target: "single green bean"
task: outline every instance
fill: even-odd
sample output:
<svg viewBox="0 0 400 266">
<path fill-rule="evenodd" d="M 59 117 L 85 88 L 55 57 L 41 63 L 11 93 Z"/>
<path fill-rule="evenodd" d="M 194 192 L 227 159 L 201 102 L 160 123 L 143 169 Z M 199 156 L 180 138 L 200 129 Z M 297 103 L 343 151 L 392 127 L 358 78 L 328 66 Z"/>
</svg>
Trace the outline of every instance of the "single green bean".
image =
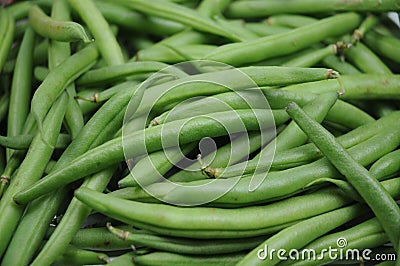
<svg viewBox="0 0 400 266">
<path fill-rule="evenodd" d="M 154 46 L 137 52 L 135 59 L 139 61 L 157 61 L 167 63 L 176 63 L 184 61 L 187 59 L 182 56 L 171 49 L 168 46 L 159 44 L 161 45 Z M 191 59 L 194 60 L 202 58 L 207 54 L 213 51 L 217 47 L 213 45 L 197 44 L 189 44 L 185 45 L 176 47 L 174 48 L 179 51 L 183 54 L 191 55 Z"/>
<path fill-rule="evenodd" d="M 4 170 L 6 165 L 6 162 L 4 150 L 0 147 L 0 171 L 2 174 Z M 0 191 L 0 199 L 3 193 L 3 191 Z"/>
<path fill-rule="evenodd" d="M 377 33 L 373 31 L 369 31 L 365 36 L 364 39 L 363 39 L 368 46 L 374 51 L 378 54 L 390 59 L 397 63 L 400 63 L 400 58 L 399 54 L 400 50 L 400 41 L 396 38 L 392 36 L 385 36 Z"/>
<path fill-rule="evenodd" d="M 75 197 L 96 210 L 113 218 L 141 228 L 138 223 L 151 225 L 166 229 L 177 230 L 189 230 L 193 232 L 191 238 L 197 238 L 197 234 L 207 230 L 215 231 L 219 230 L 232 231 L 252 230 L 266 228 L 280 225 L 328 212 L 346 205 L 352 200 L 345 198 L 340 190 L 331 188 L 308 194 L 289 198 L 269 204 L 229 209 L 210 207 L 181 207 L 152 203 L 144 203 L 117 198 L 84 188 L 81 188 L 75 191 Z"/>
<path fill-rule="evenodd" d="M 344 54 L 349 61 L 356 67 L 365 73 L 388 74 L 392 74 L 391 70 L 385 65 L 380 58 L 376 55 L 366 46 L 362 43 L 359 43 L 355 46 L 353 46 L 348 49 L 345 49 Z"/>
<path fill-rule="evenodd" d="M 327 56 L 322 60 L 322 64 L 333 69 L 337 71 L 343 75 L 360 74 L 360 71 L 355 67 L 347 62 L 341 60 L 338 56 L 330 55 L 328 56 Z"/>
<path fill-rule="evenodd" d="M 14 33 L 15 27 L 15 23 L 11 13 L 8 9 L 2 8 L 0 10 L 0 36 L 2 36 L 2 38 L 0 42 L 0 70 L 2 70 L 7 58 L 8 52 L 10 51 L 13 40 Z"/>
<path fill-rule="evenodd" d="M 355 45 L 359 43 L 360 39 L 361 41 L 367 32 L 368 32 L 378 24 L 379 20 L 379 18 L 375 15 L 372 14 L 368 15 L 357 29 L 355 29 L 351 37 L 351 44 Z"/>
<path fill-rule="evenodd" d="M 134 87 L 138 85 L 138 81 L 125 81 L 127 82 L 120 83 L 117 85 L 111 87 L 102 91 L 97 91 L 93 93 L 93 89 L 81 90 L 74 98 L 79 99 L 83 100 L 97 103 L 100 102 L 104 102 L 106 101 L 119 92 L 123 90 L 126 90 Z M 87 96 L 90 95 L 89 97 Z"/>
<path fill-rule="evenodd" d="M 370 99 L 395 99 L 400 98 L 399 89 L 400 79 L 399 75 L 366 74 L 365 74 L 358 75 L 347 75 L 341 76 L 341 81 L 339 82 L 331 80 L 312 82 L 288 86 L 283 89 L 288 90 L 302 92 L 318 93 L 318 94 L 330 91 L 332 92 L 339 91 L 343 88 L 346 92 L 340 97 L 343 99 L 356 100 L 363 99 L 361 100 Z"/>
<path fill-rule="evenodd" d="M 112 227 L 111 224 L 107 224 L 107 227 L 110 232 L 130 245 L 144 246 L 158 250 L 183 254 L 204 255 L 222 254 L 238 252 L 250 249 L 255 247 L 265 239 L 265 236 L 260 236 L 249 238 L 245 238 L 232 240 L 222 239 L 205 240 L 182 238 L 161 236 L 136 230 L 128 229 L 129 230 Z"/>
<path fill-rule="evenodd" d="M 366 202 L 371 208 L 381 223 L 385 231 L 389 237 L 396 250 L 399 242 L 400 232 L 398 227 L 400 223 L 400 210 L 396 203 L 386 190 L 382 186 L 363 166 L 353 159 L 353 157 L 336 141 L 334 137 L 321 126 L 308 117 L 294 102 L 288 106 L 287 111 L 292 118 L 296 121 L 301 129 L 305 132 L 314 143 L 324 154 L 329 160 L 346 178 L 355 188 Z M 377 197 L 381 200 L 376 201 Z"/>
<path fill-rule="evenodd" d="M 319 215 L 298 223 L 283 230 L 268 239 L 245 256 L 237 265 L 275 265 L 283 259 L 270 251 L 275 250 L 283 249 L 288 250 L 295 249 L 299 249 L 330 231 L 366 213 L 367 208 L 362 205 L 355 204 L 349 206 Z M 282 255 L 287 259 L 287 253 Z"/>
<path fill-rule="evenodd" d="M 128 252 L 112 259 L 111 262 L 106 265 L 113 266 L 135 266 L 135 263 L 134 265 L 133 260 L 134 252 Z"/>
<path fill-rule="evenodd" d="M 294 14 L 276 14 L 278 15 L 269 16 L 267 20 L 265 21 L 270 25 L 276 25 L 288 27 L 293 28 L 295 28 L 307 25 L 313 23 L 317 21 L 317 19 L 309 16 Z"/>
<path fill-rule="evenodd" d="M 235 66 L 239 66 L 244 64 L 257 62 L 274 57 L 285 55 L 301 50 L 315 43 L 317 43 L 329 37 L 341 35 L 357 27 L 360 21 L 360 16 L 354 13 L 345 13 L 330 17 L 302 27 L 297 28 L 287 32 L 275 35 L 263 37 L 255 40 L 223 45 L 219 47 L 213 52 L 207 55 L 204 59 L 217 61 L 229 64 Z"/>
<path fill-rule="evenodd" d="M 143 0 L 134 0 L 124 1 L 118 0 L 117 3 L 127 6 L 127 7 L 144 13 L 149 15 L 163 18 L 177 22 L 197 30 L 213 34 L 224 37 L 233 41 L 241 41 L 241 38 L 233 34 L 222 27 L 216 22 L 204 15 L 202 15 L 198 12 L 184 6 L 175 4 L 171 2 L 160 0 L 153 0 L 151 3 Z"/>
<path fill-rule="evenodd" d="M 54 40 L 66 42 L 82 41 L 86 43 L 91 42 L 84 29 L 81 25 L 75 22 L 67 21 L 57 20 L 46 15 L 40 7 L 36 5 L 30 6 L 29 15 L 29 22 L 33 29 L 40 35 L 47 38 Z"/>
<path fill-rule="evenodd" d="M 334 45 L 329 45 L 323 48 L 301 55 L 290 60 L 281 65 L 283 66 L 300 67 L 311 67 L 315 65 L 321 61 L 325 58 L 330 55 L 335 55 L 337 52 L 337 46 L 333 44 Z"/>
<path fill-rule="evenodd" d="M 272 117 L 268 110 L 238 110 L 234 112 L 221 112 L 193 118 L 174 121 L 161 126 L 148 128 L 143 131 L 134 132 L 124 136 L 124 138 L 117 138 L 97 147 L 77 158 L 69 165 L 62 170 L 55 172 L 22 193 L 14 196 L 14 200 L 21 204 L 25 204 L 31 199 L 50 192 L 52 189 L 57 188 L 104 168 L 124 160 L 126 155 L 130 158 L 143 154 L 176 145 L 172 136 L 176 136 L 176 128 L 181 128 L 179 143 L 184 144 L 202 139 L 204 137 L 215 137 L 227 134 L 226 129 L 223 125 L 229 125 L 230 130 L 229 134 L 240 132 L 244 130 L 260 130 L 260 127 L 267 128 L 286 120 L 286 117 Z M 125 149 L 129 146 L 129 152 Z"/>
<path fill-rule="evenodd" d="M 132 243 L 127 242 L 113 234 L 105 227 L 97 227 L 93 228 L 89 228 L 79 229 L 74 236 L 71 242 L 71 244 L 79 248 L 89 250 L 105 252 L 111 251 L 126 250 L 130 250 Z M 129 230 L 133 228 L 130 226 L 119 226 L 123 230 Z"/>
<path fill-rule="evenodd" d="M 3 254 L 8 244 L 20 218 L 23 214 L 24 208 L 15 204 L 12 198 L 15 193 L 29 186 L 41 177 L 49 159 L 52 154 L 54 145 L 60 132 L 61 125 L 64 115 L 67 97 L 64 93 L 56 102 L 51 109 L 44 122 L 44 127 L 43 132 L 37 134 L 32 142 L 31 146 L 17 173 L 13 178 L 0 203 L 0 208 L 2 215 L 0 218 L 3 226 L 0 228 L 2 237 L 0 243 L 0 254 Z"/>
<path fill-rule="evenodd" d="M 205 96 L 228 92 L 254 88 L 257 86 L 282 86 L 285 84 L 294 84 L 316 80 L 324 80 L 328 78 L 337 78 L 336 72 L 329 69 L 312 68 L 284 67 L 257 66 L 253 67 L 246 67 L 235 69 L 225 69 L 220 71 L 193 75 L 150 87 L 145 93 L 144 100 L 139 108 L 138 115 L 148 111 L 151 107 L 154 113 L 160 113 L 169 109 L 178 102 L 198 96 Z"/>
<path fill-rule="evenodd" d="M 29 148 L 34 137 L 34 135 L 32 134 L 28 134 L 22 135 L 23 134 L 12 137 L 10 137 L 0 136 L 0 146 L 16 150 L 24 150 Z M 71 136 L 67 134 L 60 134 L 54 147 L 57 149 L 64 149 L 68 146 L 71 141 Z"/>
<path fill-rule="evenodd" d="M 370 12 L 398 11 L 400 7 L 396 0 L 383 1 L 378 3 L 372 0 L 366 0 L 361 2 L 357 0 L 349 0 L 344 2 L 341 0 L 327 2 L 315 0 L 291 0 L 288 5 L 284 5 L 278 0 L 265 1 L 259 0 L 247 0 L 243 1 L 234 1 L 228 8 L 226 14 L 230 17 L 244 17 L 248 18 L 261 17 L 276 14 L 288 13 L 301 14 L 305 14 L 320 13 L 338 11 L 372 11 Z"/>
<path fill-rule="evenodd" d="M 74 81 L 79 76 L 92 66 L 98 56 L 97 50 L 95 44 L 90 44 L 67 59 L 53 70 L 40 85 L 33 96 L 31 103 L 31 111 L 35 117 L 36 120 L 41 131 L 43 130 L 43 120 L 54 101 L 62 92 L 70 82 Z M 46 98 L 46 102 L 42 100 Z"/>
<path fill-rule="evenodd" d="M 57 266 L 57 265 L 61 266 L 62 265 L 89 265 L 108 264 L 109 260 L 109 258 L 107 254 L 90 251 L 89 251 L 77 248 L 71 245 L 69 245 L 63 253 L 55 260 L 53 265 Z"/>
<path fill-rule="evenodd" d="M 248 22 L 243 26 L 256 34 L 261 37 L 268 36 L 285 32 L 292 30 L 288 27 L 269 25 L 265 22 Z"/>
<path fill-rule="evenodd" d="M 120 47 L 118 43 L 107 22 L 92 0 L 69 0 L 69 3 L 74 10 L 76 11 L 86 24 L 93 35 L 96 43 L 103 58 L 106 61 L 107 65 L 118 65 L 124 63 L 123 55 Z"/>
<path fill-rule="evenodd" d="M 399 172 L 400 168 L 400 163 L 399 165 L 400 157 L 400 150 L 396 150 L 392 152 L 387 154 L 379 159 L 370 167 L 369 172 L 378 179 L 385 179 L 391 177 L 392 177 L 397 173 Z"/>
<path fill-rule="evenodd" d="M 32 28 L 29 27 L 26 31 L 23 38 L 17 58 L 14 70 L 12 85 L 10 95 L 10 99 L 8 115 L 7 136 L 12 137 L 21 134 L 29 111 L 31 95 L 32 76 L 33 58 L 32 58 L 35 40 L 35 34 Z M 8 157 L 11 157 L 11 150 L 8 150 Z"/>
<path fill-rule="evenodd" d="M 168 67 L 168 65 L 160 62 L 145 61 L 147 62 L 132 62 L 115 66 L 108 66 L 101 68 L 89 71 L 82 75 L 75 83 L 79 86 L 93 86 L 101 84 L 110 83 L 123 79 L 128 76 L 136 74 L 145 73 L 149 73 L 156 72 Z"/>
</svg>

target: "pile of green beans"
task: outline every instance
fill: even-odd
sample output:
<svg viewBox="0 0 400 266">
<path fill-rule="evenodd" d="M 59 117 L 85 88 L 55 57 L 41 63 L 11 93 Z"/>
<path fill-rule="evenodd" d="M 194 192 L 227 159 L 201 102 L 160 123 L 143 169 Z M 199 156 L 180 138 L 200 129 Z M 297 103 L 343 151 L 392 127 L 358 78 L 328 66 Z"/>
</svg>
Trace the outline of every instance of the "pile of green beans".
<svg viewBox="0 0 400 266">
<path fill-rule="evenodd" d="M 319 265 L 344 263 L 358 265 L 400 265 L 400 26 L 392 16 L 400 13 L 399 0 L 331 1 L 307 0 L 32 0 L 28 1 L 2 1 L 0 8 L 0 266 L 99 265 Z"/>
</svg>

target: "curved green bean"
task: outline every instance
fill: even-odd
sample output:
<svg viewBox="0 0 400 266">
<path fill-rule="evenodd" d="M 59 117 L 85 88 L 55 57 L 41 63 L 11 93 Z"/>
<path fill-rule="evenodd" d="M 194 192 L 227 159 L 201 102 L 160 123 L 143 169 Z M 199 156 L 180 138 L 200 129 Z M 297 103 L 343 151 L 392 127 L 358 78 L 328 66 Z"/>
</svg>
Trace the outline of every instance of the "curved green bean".
<svg viewBox="0 0 400 266">
<path fill-rule="evenodd" d="M 57 20 L 46 15 L 40 7 L 36 5 L 30 6 L 29 15 L 29 20 L 30 24 L 35 31 L 40 35 L 47 38 L 54 40 L 66 42 L 82 41 L 86 43 L 91 42 L 84 29 L 81 25 L 75 22 Z"/>
<path fill-rule="evenodd" d="M 357 27 L 360 21 L 360 15 L 353 13 L 344 13 L 320 20 L 314 23 L 280 34 L 264 37 L 254 40 L 237 43 L 222 45 L 206 56 L 204 59 L 217 61 L 229 64 L 235 66 L 239 66 L 244 64 L 258 62 L 267 59 L 292 53 L 303 49 L 315 43 L 317 43 L 329 37 L 341 35 Z"/>
<path fill-rule="evenodd" d="M 398 226 L 400 223 L 400 210 L 396 203 L 386 190 L 382 186 L 363 166 L 353 159 L 353 157 L 336 141 L 334 137 L 321 126 L 308 117 L 294 102 L 288 106 L 287 111 L 292 118 L 314 143 L 324 154 L 329 160 L 346 178 L 355 188 L 366 202 L 371 208 L 381 223 L 385 231 L 389 237 L 396 250 L 399 242 L 400 233 Z M 381 200 L 376 201 L 377 197 Z"/>
<path fill-rule="evenodd" d="M 11 90 L 10 95 L 10 99 L 8 115 L 7 136 L 12 137 L 21 134 L 29 111 L 31 92 L 32 76 L 33 58 L 32 58 L 35 40 L 35 32 L 29 27 L 25 32 L 18 54 L 15 65 Z"/>
<path fill-rule="evenodd" d="M 0 136 L 0 146 L 16 150 L 24 150 L 29 148 L 34 137 L 34 135 L 32 134 L 28 134 L 22 135 L 23 134 L 12 137 L 10 137 Z M 58 137 L 56 144 L 53 146 L 57 149 L 63 149 L 67 147 L 71 141 L 71 136 L 67 134 L 60 134 Z"/>
<path fill-rule="evenodd" d="M 97 58 L 98 54 L 95 44 L 91 44 L 79 51 L 64 61 L 53 70 L 40 85 L 33 96 L 31 103 L 31 111 L 35 117 L 36 120 L 41 131 L 43 130 L 43 120 L 54 101 L 62 92 L 70 82 L 74 81 L 79 76 L 92 66 Z M 42 100 L 46 98 L 46 102 Z"/>
</svg>

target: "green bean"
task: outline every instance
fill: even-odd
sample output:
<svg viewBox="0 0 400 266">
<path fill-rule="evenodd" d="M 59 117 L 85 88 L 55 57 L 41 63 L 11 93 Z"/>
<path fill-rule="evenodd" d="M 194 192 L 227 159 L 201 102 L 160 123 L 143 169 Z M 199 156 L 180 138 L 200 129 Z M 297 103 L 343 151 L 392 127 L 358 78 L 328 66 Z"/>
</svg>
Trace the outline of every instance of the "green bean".
<svg viewBox="0 0 400 266">
<path fill-rule="evenodd" d="M 100 102 L 104 102 L 121 91 L 124 90 L 134 87 L 138 85 L 138 81 L 127 81 L 111 87 L 105 90 L 93 93 L 94 92 L 90 89 L 86 90 L 82 90 L 74 97 L 77 99 L 94 102 L 96 103 Z M 89 97 L 85 96 L 87 95 L 91 95 Z"/>
<path fill-rule="evenodd" d="M 199 162 L 191 165 L 175 174 L 167 179 L 173 182 L 184 182 L 202 179 L 206 177 L 203 173 L 206 167 L 208 168 L 225 167 L 236 163 L 240 160 L 247 157 L 252 153 L 270 141 L 275 136 L 275 132 L 271 132 L 270 138 L 266 138 L 262 144 L 261 135 L 257 132 L 250 132 L 249 134 L 245 134 L 236 138 L 227 144 L 219 148 L 213 152 L 206 156 L 201 158 Z M 198 163 L 202 163 L 201 165 Z"/>
<path fill-rule="evenodd" d="M 295 28 L 307 25 L 313 23 L 317 21 L 317 19 L 309 16 L 293 14 L 276 14 L 278 15 L 269 16 L 266 22 L 271 25 L 276 25 L 288 27 L 293 28 Z"/>
<path fill-rule="evenodd" d="M 37 81 L 43 82 L 46 78 L 49 73 L 49 69 L 46 67 L 40 66 L 36 66 L 34 69 L 34 76 Z"/>
<path fill-rule="evenodd" d="M 372 31 L 365 35 L 364 39 L 363 39 L 368 46 L 374 51 L 378 54 L 390 59 L 397 63 L 399 63 L 400 61 L 400 57 L 398 56 L 399 52 L 400 43 L 398 39 L 394 37 L 390 36 L 385 36 Z"/>
<path fill-rule="evenodd" d="M 170 237 L 162 236 L 130 229 L 121 229 L 111 226 L 111 224 L 107 224 L 108 230 L 128 244 L 149 247 L 158 250 L 184 254 L 203 255 L 223 254 L 244 251 L 253 248 L 263 241 L 266 236 L 261 236 L 231 240 L 221 239 L 205 240 Z"/>
<path fill-rule="evenodd" d="M 322 63 L 326 66 L 331 68 L 337 71 L 343 75 L 359 74 L 360 72 L 359 70 L 352 65 L 347 62 L 343 61 L 338 57 L 333 55 L 329 55 L 322 60 Z"/>
<path fill-rule="evenodd" d="M 257 174 L 256 178 L 263 178 L 257 176 L 258 175 L 267 177 L 260 187 L 251 193 L 248 193 L 249 184 L 254 175 L 245 176 L 241 178 L 233 189 L 213 201 L 213 206 L 231 206 L 265 202 L 282 198 L 300 192 L 304 190 L 304 186 L 315 180 L 325 177 L 336 178 L 342 177 L 325 157 L 314 162 L 285 170 L 281 171 Z M 384 155 L 395 149 L 399 143 L 400 139 L 397 128 L 390 128 L 367 140 L 349 149 L 350 154 L 363 165 L 369 165 Z M 196 189 L 190 190 L 190 199 L 196 201 L 205 197 L 205 193 L 219 193 L 226 188 L 226 183 L 233 182 L 228 179 L 217 179 L 207 185 L 207 192 Z M 177 202 L 188 201 L 188 196 L 187 191 L 178 187 L 163 191 L 162 187 L 158 188 L 161 193 L 157 194 L 153 194 L 164 201 L 171 202 Z M 206 182 L 197 181 L 194 185 L 200 186 Z M 151 185 L 145 189 L 153 192 Z M 189 182 L 186 186 L 192 186 Z"/>
<path fill-rule="evenodd" d="M 34 137 L 34 135 L 28 134 L 24 135 L 19 135 L 12 137 L 10 137 L 0 136 L 0 146 L 16 150 L 23 150 L 28 149 Z M 60 134 L 54 147 L 57 149 L 63 149 L 67 147 L 71 141 L 71 136 L 66 134 Z"/>
<path fill-rule="evenodd" d="M 110 261 L 108 255 L 91 251 L 83 250 L 70 245 L 69 245 L 62 255 L 58 257 L 52 265 L 91 265 L 106 264 Z"/>
<path fill-rule="evenodd" d="M 176 63 L 184 61 L 186 59 L 167 46 L 161 44 L 156 46 L 158 47 L 154 46 L 143 50 L 138 51 L 136 55 L 136 60 L 141 61 L 157 61 L 167 63 Z M 183 54 L 190 54 L 193 60 L 203 58 L 207 54 L 216 49 L 216 46 L 211 45 L 199 44 L 189 44 L 181 46 L 175 48 Z"/>
<path fill-rule="evenodd" d="M 285 32 L 292 30 L 288 27 L 269 25 L 265 22 L 248 22 L 250 23 L 245 23 L 245 27 L 256 34 L 261 37 L 268 36 Z"/>
<path fill-rule="evenodd" d="M 311 67 L 318 63 L 325 58 L 330 55 L 335 55 L 337 52 L 337 46 L 335 45 L 330 45 L 323 48 L 301 55 L 290 60 L 281 65 L 283 66 L 300 67 Z"/>
<path fill-rule="evenodd" d="M 117 3 L 127 6 L 127 7 L 144 13 L 148 15 L 159 17 L 174 21 L 197 30 L 213 34 L 224 37 L 233 41 L 242 41 L 239 37 L 231 33 L 217 23 L 211 19 L 193 10 L 183 6 L 175 4 L 171 2 L 160 0 L 155 0 L 151 2 L 152 3 L 142 0 L 136 0 L 122 1 L 118 0 Z"/>
<path fill-rule="evenodd" d="M 340 190 L 336 189 L 327 189 L 305 195 L 292 197 L 266 205 L 244 207 L 232 209 L 228 209 L 209 207 L 181 207 L 152 203 L 144 203 L 117 198 L 84 188 L 75 191 L 75 197 L 81 201 L 108 216 L 140 228 L 142 224 L 153 226 L 160 228 L 175 230 L 189 230 L 193 232 L 191 238 L 198 238 L 197 235 L 201 235 L 201 231 L 234 231 L 253 230 L 273 227 L 307 218 L 339 208 L 348 204 L 351 200 L 343 196 Z"/>
<path fill-rule="evenodd" d="M 36 120 L 41 131 L 43 130 L 42 123 L 43 120 L 54 101 L 61 93 L 65 87 L 92 66 L 98 55 L 97 50 L 93 43 L 84 48 L 67 59 L 53 70 L 49 74 L 38 88 L 33 96 L 31 103 L 31 111 L 35 117 Z M 46 102 L 42 100 L 46 98 Z"/>
<path fill-rule="evenodd" d="M 150 126 L 158 125 L 177 120 L 187 118 L 191 116 L 203 115 L 216 112 L 242 109 L 261 108 L 269 108 L 268 103 L 262 100 L 263 94 L 258 90 L 245 90 L 243 91 L 234 91 L 222 93 L 207 97 L 200 97 L 192 99 L 189 101 L 179 104 L 173 108 L 154 118 L 150 124 Z M 273 96 L 266 99 L 269 103 L 275 100 Z M 275 113 L 275 110 L 271 111 Z"/>
<path fill-rule="evenodd" d="M 142 265 L 152 265 L 156 266 L 171 265 L 191 265 L 195 266 L 210 265 L 228 265 L 226 266 L 235 265 L 243 257 L 242 253 L 229 254 L 221 255 L 199 256 L 193 255 L 183 255 L 174 253 L 162 252 L 150 252 L 152 253 L 141 255 L 133 256 L 133 262 Z"/>
<path fill-rule="evenodd" d="M 336 81 L 329 80 L 317 82 L 311 82 L 289 86 L 283 89 L 300 92 L 320 93 L 329 92 L 340 91 L 342 86 L 345 90 L 345 94 L 340 97 L 345 100 L 373 99 L 395 99 L 400 98 L 400 96 L 398 92 L 400 76 L 398 75 L 365 74 L 361 74 L 359 75 L 345 75 L 341 77 L 341 85 Z"/>
<path fill-rule="evenodd" d="M 274 154 L 282 151 L 302 145 L 307 141 L 308 137 L 301 130 L 293 120 L 274 140 L 261 149 L 260 153 L 256 155 L 253 159 L 232 166 L 218 171 L 211 168 L 204 169 L 206 173 L 211 175 L 210 177 L 216 178 L 223 177 L 228 177 L 263 171 L 268 171 L 269 168 L 273 159 Z M 330 94 L 323 94 L 304 106 L 304 110 L 314 119 L 320 123 L 323 121 L 328 112 L 335 103 L 338 97 L 337 93 L 332 93 Z M 252 183 L 258 181 L 253 180 L 251 185 L 253 188 L 259 186 Z M 261 183 L 262 181 L 257 182 Z"/>
<path fill-rule="evenodd" d="M 94 149 L 89 153 L 76 158 L 70 165 L 62 170 L 58 171 L 44 179 L 22 193 L 15 195 L 14 200 L 21 204 L 26 204 L 28 198 L 34 197 L 48 193 L 52 189 L 57 188 L 99 170 L 99 167 L 104 169 L 109 166 L 124 160 L 124 155 L 123 146 L 129 147 L 128 157 L 132 157 L 176 145 L 176 143 L 171 143 L 170 136 L 176 136 L 176 128 L 181 128 L 180 145 L 202 139 L 204 137 L 215 137 L 227 134 L 223 125 L 229 124 L 232 133 L 242 132 L 245 128 L 248 130 L 259 130 L 261 126 L 265 128 L 270 127 L 271 123 L 280 124 L 280 121 L 272 121 L 278 117 L 273 118 L 265 113 L 269 111 L 256 109 L 254 110 L 238 110 L 234 112 L 222 112 L 211 114 L 206 117 L 200 116 L 193 119 L 186 119 L 175 121 L 168 123 L 163 126 L 149 128 L 143 131 L 134 132 L 125 136 L 122 144 L 122 138 L 114 139 Z M 195 136 L 189 132 L 196 132 Z M 163 134 L 163 141 L 159 136 Z M 141 144 L 146 143 L 146 148 Z"/>
<path fill-rule="evenodd" d="M 361 205 L 356 204 L 319 215 L 298 223 L 283 230 L 268 239 L 245 256 L 237 265 L 275 265 L 282 259 L 270 252 L 273 248 L 275 250 L 283 249 L 288 250 L 295 249 L 299 249 L 330 231 L 366 213 L 366 208 Z M 286 257 L 288 254 L 282 254 Z"/>
<path fill-rule="evenodd" d="M 365 35 L 368 32 L 374 27 L 378 24 L 379 20 L 380 19 L 376 16 L 372 14 L 369 14 L 364 20 L 359 27 L 355 30 L 354 31 L 351 37 L 351 44 L 356 45 Z"/>
<path fill-rule="evenodd" d="M 117 257 L 112 259 L 110 263 L 109 263 L 106 265 L 113 266 L 135 266 L 135 263 L 134 265 L 133 260 L 134 252 L 128 252 L 126 253 L 121 255 Z"/>
<path fill-rule="evenodd" d="M 163 63 L 159 62 L 145 61 L 147 62 L 132 62 L 115 66 L 109 66 L 89 71 L 82 75 L 75 83 L 79 86 L 93 86 L 106 83 L 112 83 L 119 80 L 131 75 L 143 73 L 150 73 L 159 71 L 169 66 Z"/>
<path fill-rule="evenodd" d="M 2 174 L 4 170 L 6 165 L 6 162 L 4 150 L 0 147 L 0 171 Z M 0 199 L 3 193 L 3 191 L 1 191 L 0 194 Z"/>
<path fill-rule="evenodd" d="M 360 2 L 357 0 L 351 0 L 344 2 L 340 0 L 336 1 L 324 2 L 316 0 L 308 0 L 304 1 L 296 0 L 291 1 L 289 5 L 284 5 L 278 0 L 267 1 L 267 2 L 260 0 L 247 0 L 245 1 L 236 1 L 229 6 L 226 13 L 230 17 L 243 17 L 250 18 L 285 13 L 291 13 L 298 14 L 296 13 L 306 14 L 339 11 L 372 11 L 370 12 L 398 11 L 399 7 L 398 2 L 394 0 L 384 1 L 377 4 L 376 1 L 369 0 Z"/>
<path fill-rule="evenodd" d="M 107 65 L 118 65 L 124 63 L 123 55 L 120 47 L 106 20 L 104 18 L 92 0 L 69 0 L 69 3 L 74 10 L 76 11 L 86 24 L 95 38 L 95 41 L 104 60 L 106 61 Z"/>
<path fill-rule="evenodd" d="M 341 247 L 344 253 L 349 249 L 358 249 L 373 248 L 378 247 L 386 243 L 388 239 L 386 235 L 382 236 L 383 230 L 377 218 L 373 218 L 358 224 L 348 229 L 326 235 L 321 237 L 317 239 L 305 246 L 303 250 L 314 250 L 318 254 L 322 253 L 323 248 L 333 247 L 337 246 L 338 239 L 345 239 L 347 244 L 345 247 Z M 278 264 L 283 266 L 286 265 L 318 265 L 322 262 L 320 261 L 327 262 L 331 260 L 326 256 L 322 256 L 321 260 L 316 261 L 310 260 L 297 261 L 289 260 L 285 262 Z"/>
<path fill-rule="evenodd" d="M 173 166 L 183 159 L 185 155 L 189 153 L 195 147 L 195 143 L 190 143 L 182 147 L 171 147 L 166 150 L 162 150 L 154 152 L 142 158 L 130 169 L 130 173 L 125 177 L 121 179 L 118 183 L 118 187 L 137 186 L 146 186 L 150 184 L 155 183 L 164 179 L 163 175 L 167 173 Z"/>
<path fill-rule="evenodd" d="M 359 69 L 365 73 L 388 74 L 392 74 L 391 70 L 382 62 L 380 58 L 373 53 L 369 48 L 362 43 L 359 43 L 355 46 L 353 46 L 348 49 L 345 49 L 344 53 L 347 59 L 355 65 Z"/>
<path fill-rule="evenodd" d="M 142 32 L 153 34 L 160 36 L 175 34 L 183 30 L 185 28 L 182 24 L 171 21 L 158 18 L 150 17 L 146 17 L 138 13 L 123 6 L 112 4 L 112 3 L 96 1 L 95 3 L 98 8 L 101 12 L 106 20 L 121 27 L 132 30 Z"/>
<path fill-rule="evenodd" d="M 359 15 L 352 13 L 344 13 L 320 20 L 314 23 L 280 34 L 264 37 L 254 40 L 237 43 L 223 45 L 219 47 L 213 52 L 207 55 L 204 59 L 217 61 L 229 64 L 235 66 L 257 62 L 267 59 L 292 53 L 300 50 L 320 41 L 324 40 L 329 37 L 341 35 L 355 28 L 360 21 Z"/>
<path fill-rule="evenodd" d="M 57 20 L 46 15 L 40 7 L 36 5 L 30 6 L 29 15 L 29 20 L 30 24 L 37 33 L 42 36 L 50 39 L 60 41 L 67 42 L 82 41 L 86 43 L 91 42 L 84 29 L 81 25 L 75 22 Z"/>
<path fill-rule="evenodd" d="M 257 67 L 245 67 L 237 69 L 226 69 L 219 71 L 189 76 L 150 87 L 145 93 L 144 100 L 139 109 L 138 114 L 148 111 L 149 107 L 153 109 L 154 113 L 162 112 L 171 108 L 169 105 L 198 96 L 204 96 L 233 91 L 238 91 L 244 89 L 254 88 L 255 85 L 262 86 L 281 86 L 285 84 L 293 84 L 315 80 L 323 80 L 336 77 L 336 72 L 328 69 L 311 68 L 269 67 L 255 66 Z M 225 78 L 229 76 L 229 79 Z"/>
<path fill-rule="evenodd" d="M 391 177 L 392 177 L 400 170 L 399 163 L 398 163 L 400 159 L 400 150 L 396 150 L 392 152 L 385 155 L 376 161 L 369 169 L 370 173 L 378 179 L 385 179 Z"/>
<path fill-rule="evenodd" d="M 7 114 L 9 103 L 10 97 L 9 99 L 9 94 L 7 91 L 5 94 L 1 95 L 0 100 L 0 122 L 4 121 L 3 120 L 7 115 Z"/>
<path fill-rule="evenodd" d="M 7 136 L 13 137 L 22 133 L 25 121 L 29 111 L 29 104 L 31 96 L 32 73 L 33 61 L 32 57 L 35 39 L 35 32 L 29 27 L 25 33 L 22 41 L 15 65 L 11 90 L 10 95 L 10 99 L 8 115 Z M 8 158 L 11 154 L 11 150 L 8 150 Z"/>
<path fill-rule="evenodd" d="M 375 178 L 360 164 L 336 141 L 334 137 L 321 126 L 308 117 L 295 103 L 288 106 L 287 111 L 300 127 L 329 160 L 346 178 L 355 188 L 366 202 L 371 208 L 381 223 L 385 231 L 396 249 L 399 242 L 400 234 L 398 228 L 400 221 L 400 210 L 395 202 L 389 194 Z M 379 197 L 380 201 L 374 200 Z"/>
<path fill-rule="evenodd" d="M 0 36 L 2 36 L 2 38 L 0 42 L 0 70 L 2 70 L 7 58 L 8 53 L 11 48 L 11 45 L 13 41 L 14 32 L 15 28 L 15 23 L 11 13 L 8 9 L 2 8 L 0 10 Z"/>
<path fill-rule="evenodd" d="M 79 229 L 74 236 L 71 242 L 71 244 L 79 248 L 89 250 L 105 252 L 107 251 L 130 250 L 132 244 L 120 238 L 113 234 L 105 227 L 100 227 L 98 228 L 89 228 Z M 124 230 L 128 230 L 133 229 L 129 226 L 121 226 L 120 228 Z"/>
<path fill-rule="evenodd" d="M 19 168 L 18 172 L 13 178 L 0 203 L 0 207 L 2 215 L 0 218 L 2 226 L 2 237 L 0 243 L 0 254 L 3 254 L 17 225 L 17 222 L 23 213 L 24 209 L 13 202 L 12 198 L 15 193 L 29 186 L 41 177 L 49 159 L 53 151 L 53 147 L 59 134 L 64 113 L 67 99 L 64 93 L 58 100 L 45 119 L 43 132 L 36 135 L 26 156 Z"/>
</svg>

